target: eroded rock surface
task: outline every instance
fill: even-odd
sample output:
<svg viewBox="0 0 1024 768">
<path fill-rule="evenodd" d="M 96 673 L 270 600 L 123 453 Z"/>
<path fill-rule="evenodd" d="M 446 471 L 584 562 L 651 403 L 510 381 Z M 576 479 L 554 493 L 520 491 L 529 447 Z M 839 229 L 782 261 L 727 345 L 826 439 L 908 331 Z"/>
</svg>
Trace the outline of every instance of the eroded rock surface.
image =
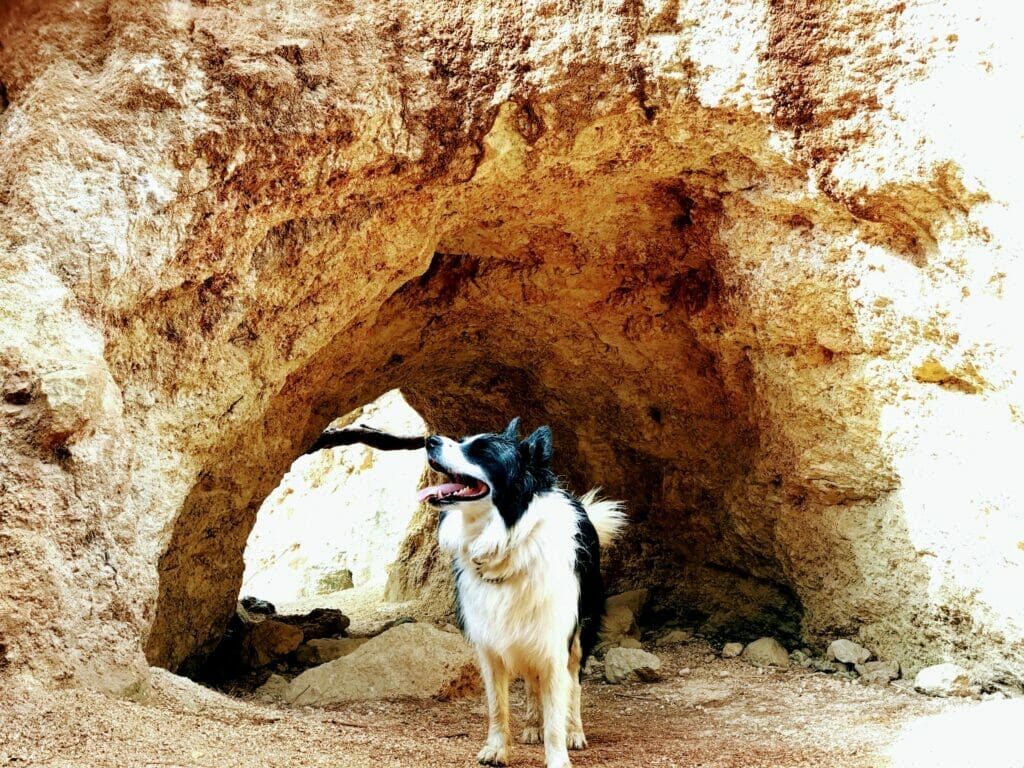
<svg viewBox="0 0 1024 768">
<path fill-rule="evenodd" d="M 558 471 L 579 491 L 596 484 L 628 502 L 632 521 L 624 540 L 605 560 L 613 589 L 649 588 L 651 617 L 681 615 L 710 635 L 749 639 L 764 634 L 816 643 L 850 635 L 907 669 L 951 657 L 976 678 L 1014 683 L 1024 675 L 1022 502 L 1017 466 L 1024 438 L 1024 353 L 1020 345 L 1022 191 L 1013 167 L 1024 125 L 1012 98 L 1022 66 L 1013 7 L 977 12 L 960 3 L 651 2 L 563 9 L 547 4 L 148 3 L 85 0 L 76 4 L 7 2 L 0 12 L 0 419 L 0 668 L 128 694 L 145 684 L 148 661 L 174 670 L 196 664 L 213 649 L 234 609 L 243 571 L 242 551 L 259 506 L 294 458 L 330 420 L 398 385 L 434 429 L 463 434 L 504 424 L 513 413 L 554 428 Z M 444 586 L 444 567 L 423 519 L 414 578 L 394 577 L 397 593 Z"/>
</svg>

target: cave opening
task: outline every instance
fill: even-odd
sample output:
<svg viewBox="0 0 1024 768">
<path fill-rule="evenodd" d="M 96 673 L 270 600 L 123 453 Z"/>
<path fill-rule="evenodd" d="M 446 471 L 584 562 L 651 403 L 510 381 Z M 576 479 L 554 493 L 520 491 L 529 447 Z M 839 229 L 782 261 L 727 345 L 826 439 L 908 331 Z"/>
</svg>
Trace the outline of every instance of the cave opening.
<svg viewBox="0 0 1024 768">
<path fill-rule="evenodd" d="M 426 614 L 419 606 L 419 593 L 396 593 L 389 576 L 409 536 L 424 525 L 414 493 L 426 469 L 423 449 L 380 451 L 360 443 L 323 449 L 299 456 L 260 505 L 246 545 L 237 607 L 210 653 L 187 660 L 183 671 L 194 679 L 237 694 L 252 690 L 274 673 L 294 677 L 304 669 L 333 660 L 358 648 L 366 639 L 399 622 Z M 424 435 L 428 428 L 420 415 L 407 403 L 399 389 L 393 389 L 329 423 L 334 429 L 359 424 L 401 435 Z"/>
<path fill-rule="evenodd" d="M 858 634 L 881 648 L 898 648 L 906 635 L 887 617 L 928 589 L 925 570 L 903 556 L 911 546 L 901 519 L 895 470 L 883 449 L 879 398 L 861 383 L 871 374 L 869 350 L 884 342 L 865 323 L 864 281 L 852 274 L 851 254 L 865 252 L 883 271 L 914 268 L 862 240 L 877 231 L 806 186 L 804 176 L 777 160 L 769 137 L 755 120 L 713 121 L 683 144 L 632 114 L 593 124 L 568 142 L 532 145 L 517 131 L 514 106 L 505 105 L 491 128 L 473 178 L 432 196 L 403 186 L 392 200 L 376 199 L 286 220 L 267 230 L 247 253 L 253 270 L 282 281 L 267 298 L 302 296 L 272 318 L 261 312 L 236 319 L 247 360 L 273 354 L 295 361 L 281 385 L 267 391 L 206 458 L 161 551 L 159 591 L 146 649 L 151 664 L 187 671 L 210 655 L 233 612 L 245 567 L 242 553 L 261 504 L 291 463 L 331 420 L 397 386 L 432 430 L 451 435 L 493 431 L 518 414 L 527 430 L 548 423 L 554 433 L 556 470 L 577 494 L 595 486 L 626 502 L 631 525 L 604 562 L 610 592 L 647 589 L 642 618 L 652 627 L 685 626 L 712 639 L 750 640 L 766 634 L 822 652 L 831 638 Z M 443 564 L 428 523 L 408 531 L 385 589 L 394 600 L 419 599 L 450 613 Z M 217 285 L 201 289 L 195 303 L 211 306 L 209 291 L 234 289 Z M 195 309 L 183 298 L 182 315 Z"/>
</svg>

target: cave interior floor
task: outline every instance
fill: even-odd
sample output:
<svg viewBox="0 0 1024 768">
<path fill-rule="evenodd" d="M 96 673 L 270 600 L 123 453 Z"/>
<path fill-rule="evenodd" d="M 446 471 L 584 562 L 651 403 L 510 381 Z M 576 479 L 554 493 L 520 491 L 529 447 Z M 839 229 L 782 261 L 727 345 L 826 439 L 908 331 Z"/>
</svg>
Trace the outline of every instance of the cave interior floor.
<svg viewBox="0 0 1024 768">
<path fill-rule="evenodd" d="M 610 686 L 591 676 L 584 685 L 584 718 L 590 747 L 573 755 L 575 766 L 772 766 L 859 767 L 935 765 L 1004 765 L 996 758 L 982 756 L 979 747 L 998 748 L 969 738 L 972 760 L 965 763 L 944 745 L 957 729 L 947 719 L 1004 710 L 1018 701 L 978 702 L 930 699 L 898 687 L 876 688 L 794 668 L 788 671 L 761 671 L 739 659 L 723 660 L 708 643 L 698 640 L 682 646 L 656 649 L 664 662 L 660 683 Z M 486 716 L 481 696 L 447 702 L 392 701 L 359 703 L 331 708 L 287 708 L 222 696 L 184 681 L 168 688 L 166 674 L 146 703 L 116 700 L 79 690 L 41 691 L 0 708 L 0 763 L 5 765 L 106 766 L 186 766 L 226 768 L 230 766 L 472 766 L 486 731 Z M 515 745 L 511 765 L 529 767 L 543 766 L 542 747 Z M 514 727 L 524 708 L 521 683 L 513 689 Z"/>
</svg>

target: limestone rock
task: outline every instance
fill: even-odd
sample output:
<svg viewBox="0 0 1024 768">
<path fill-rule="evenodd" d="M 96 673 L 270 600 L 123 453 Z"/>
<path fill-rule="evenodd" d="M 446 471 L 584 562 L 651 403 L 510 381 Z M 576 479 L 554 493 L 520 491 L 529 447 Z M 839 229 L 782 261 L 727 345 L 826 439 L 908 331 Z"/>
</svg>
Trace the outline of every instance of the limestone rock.
<svg viewBox="0 0 1024 768">
<path fill-rule="evenodd" d="M 686 630 L 675 629 L 670 631 L 655 640 L 655 646 L 662 647 L 681 644 L 689 642 L 694 638 L 690 631 Z"/>
<path fill-rule="evenodd" d="M 284 693 L 289 683 L 287 679 L 277 674 L 271 674 L 267 681 L 254 691 L 254 696 L 257 700 L 272 702 L 283 700 Z"/>
<path fill-rule="evenodd" d="M 744 647 L 743 643 L 733 642 L 724 644 L 721 653 L 722 658 L 734 658 L 739 656 L 743 653 Z"/>
<path fill-rule="evenodd" d="M 604 672 L 606 681 L 613 684 L 623 683 L 635 679 L 645 682 L 654 682 L 660 678 L 661 660 L 655 655 L 643 650 L 628 648 L 612 648 L 607 651 L 604 660 Z"/>
<path fill-rule="evenodd" d="M 751 664 L 760 667 L 767 667 L 771 666 L 785 668 L 789 668 L 789 655 L 783 646 L 774 638 L 764 637 L 749 644 L 743 649 L 742 658 Z"/>
<path fill-rule="evenodd" d="M 120 3 L 108 14 L 67 3 L 7 0 L 0 63 L 0 498 L 0 625 L 7 668 L 48 681 L 127 692 L 143 684 L 150 664 L 188 670 L 210 657 L 235 606 L 255 511 L 324 426 L 397 384 L 433 429 L 454 435 L 494 429 L 520 411 L 552 424 L 557 467 L 573 483 L 620 489 L 636 522 L 608 557 L 622 583 L 657 583 L 655 615 L 707 615 L 709 628 L 800 626 L 810 642 L 826 644 L 845 626 L 883 659 L 929 658 L 968 643 L 973 674 L 1024 678 L 1024 627 L 1011 585 L 1024 583 L 1019 531 L 1023 351 L 1017 317 L 1024 302 L 1023 205 L 1016 169 L 1024 118 L 1011 104 L 1020 50 L 1015 4 L 944 1 L 915 8 L 878 0 L 851 3 L 715 3 L 547 4 L 537 13 L 509 0 L 480 4 L 287 2 L 287 23 L 255 3 Z M 448 563 L 436 548 L 436 515 L 419 509 L 390 594 L 430 595 L 438 612 L 450 610 Z"/>
<path fill-rule="evenodd" d="M 462 638 L 424 623 L 407 623 L 395 627 L 371 639 L 350 654 L 308 670 L 291 681 L 282 698 L 290 703 L 321 705 L 352 701 L 397 698 L 448 698 L 471 694 L 479 689 L 480 683 L 473 650 Z"/>
<path fill-rule="evenodd" d="M 296 650 L 303 641 L 303 632 L 298 628 L 274 619 L 268 619 L 250 625 L 241 640 L 241 654 L 243 663 L 253 668 L 262 667 Z"/>
<path fill-rule="evenodd" d="M 897 662 L 883 661 L 873 661 L 860 664 L 856 664 L 855 669 L 859 676 L 862 683 L 869 684 L 879 684 L 883 685 L 900 678 L 900 667 Z"/>
<path fill-rule="evenodd" d="M 630 649 L 643 649 L 643 645 L 640 640 L 633 637 L 624 637 L 619 642 L 618 647 Z"/>
<path fill-rule="evenodd" d="M 641 589 L 618 594 L 608 598 L 606 602 L 606 609 L 602 624 L 600 635 L 602 641 L 612 644 L 619 644 L 623 638 L 628 637 L 639 639 L 640 631 L 636 621 L 636 615 L 641 609 L 647 597 L 647 590 Z"/>
<path fill-rule="evenodd" d="M 914 689 L 919 692 L 930 696 L 943 697 L 971 696 L 973 692 L 969 674 L 964 668 L 952 663 L 944 663 L 923 668 L 916 675 L 914 681 Z"/>
<path fill-rule="evenodd" d="M 606 610 L 611 610 L 623 606 L 629 609 L 634 615 L 638 615 L 641 611 L 646 603 L 648 596 L 648 589 L 636 589 L 611 596 L 606 599 Z"/>
<path fill-rule="evenodd" d="M 370 638 L 317 638 L 309 641 L 300 646 L 296 651 L 296 661 L 305 666 L 313 666 L 329 662 L 351 653 L 364 644 Z"/>
<path fill-rule="evenodd" d="M 858 644 L 846 639 L 837 639 L 830 644 L 827 650 L 827 659 L 833 660 L 848 664 L 863 664 L 871 658 L 871 652 Z"/>
</svg>

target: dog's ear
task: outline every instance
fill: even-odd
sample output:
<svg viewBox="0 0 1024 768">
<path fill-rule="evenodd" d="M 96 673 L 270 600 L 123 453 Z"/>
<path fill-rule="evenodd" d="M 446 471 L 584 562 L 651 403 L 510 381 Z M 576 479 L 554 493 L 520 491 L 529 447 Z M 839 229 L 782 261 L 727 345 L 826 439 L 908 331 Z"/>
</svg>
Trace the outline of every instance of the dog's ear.
<svg viewBox="0 0 1024 768">
<path fill-rule="evenodd" d="M 542 426 L 523 441 L 519 446 L 525 455 L 528 464 L 535 469 L 550 469 L 553 453 L 552 433 L 549 426 Z"/>
<path fill-rule="evenodd" d="M 512 419 L 504 431 L 504 435 L 514 440 L 518 440 L 519 427 L 520 423 L 520 419 L 518 416 Z"/>
</svg>

